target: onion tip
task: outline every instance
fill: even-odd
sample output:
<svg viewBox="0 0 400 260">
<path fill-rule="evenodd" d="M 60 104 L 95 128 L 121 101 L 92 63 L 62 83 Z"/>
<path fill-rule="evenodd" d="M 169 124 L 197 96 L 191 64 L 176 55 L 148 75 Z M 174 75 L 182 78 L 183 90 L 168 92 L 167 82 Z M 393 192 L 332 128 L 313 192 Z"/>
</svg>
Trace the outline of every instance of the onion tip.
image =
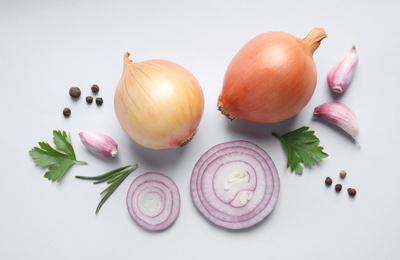
<svg viewBox="0 0 400 260">
<path fill-rule="evenodd" d="M 315 28 L 310 31 L 310 32 L 303 40 L 304 43 L 307 48 L 312 55 L 320 45 L 321 41 L 325 38 L 327 37 L 325 30 L 321 28 Z"/>
<path fill-rule="evenodd" d="M 129 52 L 125 52 L 124 55 L 124 63 L 131 63 L 132 61 L 133 60 L 129 59 L 130 54 L 131 55 Z"/>
</svg>

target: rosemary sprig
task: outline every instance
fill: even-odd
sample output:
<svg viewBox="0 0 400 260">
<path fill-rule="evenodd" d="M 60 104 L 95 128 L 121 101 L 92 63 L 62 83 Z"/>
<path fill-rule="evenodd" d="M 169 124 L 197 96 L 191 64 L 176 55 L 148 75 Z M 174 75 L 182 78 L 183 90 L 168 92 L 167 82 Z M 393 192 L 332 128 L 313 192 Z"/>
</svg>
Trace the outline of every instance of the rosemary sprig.
<svg viewBox="0 0 400 260">
<path fill-rule="evenodd" d="M 137 163 L 134 165 L 130 165 L 126 166 L 110 171 L 98 176 L 75 176 L 76 178 L 88 180 L 97 180 L 92 184 L 96 184 L 101 183 L 107 181 L 107 184 L 110 184 L 99 194 L 101 195 L 105 194 L 98 205 L 95 213 L 97 214 L 102 206 L 106 201 L 113 193 L 125 179 L 130 173 L 138 167 Z"/>
</svg>

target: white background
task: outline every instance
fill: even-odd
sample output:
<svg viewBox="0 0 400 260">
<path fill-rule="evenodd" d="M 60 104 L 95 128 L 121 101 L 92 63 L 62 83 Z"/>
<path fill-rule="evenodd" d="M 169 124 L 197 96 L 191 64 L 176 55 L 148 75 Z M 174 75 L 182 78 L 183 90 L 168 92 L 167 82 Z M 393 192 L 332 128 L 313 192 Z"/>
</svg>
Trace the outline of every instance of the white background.
<svg viewBox="0 0 400 260">
<path fill-rule="evenodd" d="M 398 114 L 400 110 L 399 66 L 400 4 L 396 1 L 297 1 L 291 0 L 269 1 L 180 1 L 130 0 L 99 1 L 1 0 L 0 6 L 1 168 L 0 195 L 0 259 L 399 259 L 400 225 L 400 192 Z M 314 27 L 323 27 L 328 35 L 314 55 L 318 71 L 317 89 L 309 104 L 294 118 L 275 124 L 260 124 L 244 121 L 230 122 L 215 107 L 226 68 L 237 51 L 251 38 L 266 31 L 286 31 L 302 39 Z M 113 95 L 122 72 L 123 53 L 130 51 L 132 60 L 164 59 L 173 61 L 189 69 L 201 83 L 205 97 L 205 110 L 197 135 L 187 146 L 181 149 L 156 151 L 142 148 L 129 139 L 121 129 L 114 114 Z M 198 158 L 208 149 L 218 143 L 238 139 L 253 141 L 266 150 L 275 162 L 281 181 L 280 197 L 273 213 L 256 226 L 247 230 L 231 231 L 217 227 L 205 219 L 196 209 L 191 200 L 189 184 L 192 169 Z M 125 197 L 128 188 L 135 176 L 150 171 L 158 171 L 170 176 L 177 184 L 181 193 L 181 212 L 175 224 L 165 232 L 153 233 L 142 229 L 131 218 L 125 206 Z M 59 184 L 43 178 L 45 170 L 35 165 L 27 152 L 41 141 L 52 143 L 52 130 L 65 130 L 71 133 L 77 158 L 90 164 L 72 166 Z M 286 170 L 286 156 L 281 145 L 270 132 L 286 133 L 304 125 L 314 129 L 329 157 L 315 167 L 306 167 L 302 176 Z M 356 113 L 360 126 L 360 150 L 342 130 L 311 117 L 314 107 L 332 100 L 343 102 Z M 326 73 L 333 61 L 354 44 L 357 48 L 360 60 L 355 77 L 348 91 L 339 96 L 331 93 L 326 82 Z M 105 204 L 98 215 L 94 214 L 103 186 L 77 179 L 74 175 L 96 175 L 134 162 L 140 164 Z M 113 136 L 119 143 L 119 155 L 113 159 L 98 159 L 80 143 L 78 133 L 85 130 L 97 130 Z M 98 84 L 105 103 L 100 107 L 86 104 L 84 97 L 90 94 L 91 84 Z M 344 190 L 338 194 L 323 184 L 327 176 L 343 184 Z M 82 89 L 82 98 L 75 102 L 67 94 L 73 84 Z M 358 194 L 352 200 L 345 191 L 349 187 L 356 187 Z M 67 105 L 73 112 L 69 119 L 63 118 L 62 111 Z M 339 180 L 339 172 L 342 168 L 349 173 L 344 180 Z"/>
</svg>

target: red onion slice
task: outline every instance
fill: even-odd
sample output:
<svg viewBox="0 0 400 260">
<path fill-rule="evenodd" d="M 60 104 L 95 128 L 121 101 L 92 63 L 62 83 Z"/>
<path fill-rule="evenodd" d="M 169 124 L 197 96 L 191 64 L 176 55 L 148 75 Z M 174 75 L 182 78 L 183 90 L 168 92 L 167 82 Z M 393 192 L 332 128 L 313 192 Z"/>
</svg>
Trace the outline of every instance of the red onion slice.
<svg viewBox="0 0 400 260">
<path fill-rule="evenodd" d="M 178 188 L 172 179 L 160 173 L 153 172 L 149 172 L 136 178 L 131 184 L 127 194 L 127 204 L 128 210 L 132 218 L 141 226 L 146 229 L 153 231 L 160 231 L 165 229 L 172 225 L 178 217 L 180 210 L 180 194 Z"/>
<path fill-rule="evenodd" d="M 207 151 L 198 161 L 193 170 L 191 180 L 191 193 L 193 202 L 199 211 L 209 220 L 215 224 L 230 229 L 241 229 L 250 227 L 260 222 L 271 213 L 275 206 L 279 195 L 280 183 L 278 172 L 272 160 L 266 151 L 255 144 L 247 141 L 239 140 L 218 144 Z"/>
</svg>

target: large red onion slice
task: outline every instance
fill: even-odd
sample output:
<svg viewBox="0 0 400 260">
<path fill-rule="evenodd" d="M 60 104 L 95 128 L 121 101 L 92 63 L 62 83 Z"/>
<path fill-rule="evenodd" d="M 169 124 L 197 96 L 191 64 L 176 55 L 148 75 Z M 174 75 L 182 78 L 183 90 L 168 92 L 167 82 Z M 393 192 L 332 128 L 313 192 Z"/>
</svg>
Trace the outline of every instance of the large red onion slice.
<svg viewBox="0 0 400 260">
<path fill-rule="evenodd" d="M 132 183 L 127 194 L 127 204 L 128 210 L 133 219 L 141 226 L 146 229 L 153 231 L 160 231 L 165 229 L 172 225 L 178 217 L 180 210 L 180 194 L 178 188 L 172 179 L 160 173 L 154 172 L 148 172 L 136 178 Z"/>
<path fill-rule="evenodd" d="M 280 187 L 280 182 L 277 170 L 272 160 L 265 150 L 251 142 L 239 140 L 219 144 L 208 150 L 198 161 L 193 170 L 191 180 L 191 193 L 193 201 L 198 210 L 209 220 L 215 224 L 230 229 L 240 229 L 250 227 L 260 222 L 271 213 L 277 203 Z"/>
</svg>

